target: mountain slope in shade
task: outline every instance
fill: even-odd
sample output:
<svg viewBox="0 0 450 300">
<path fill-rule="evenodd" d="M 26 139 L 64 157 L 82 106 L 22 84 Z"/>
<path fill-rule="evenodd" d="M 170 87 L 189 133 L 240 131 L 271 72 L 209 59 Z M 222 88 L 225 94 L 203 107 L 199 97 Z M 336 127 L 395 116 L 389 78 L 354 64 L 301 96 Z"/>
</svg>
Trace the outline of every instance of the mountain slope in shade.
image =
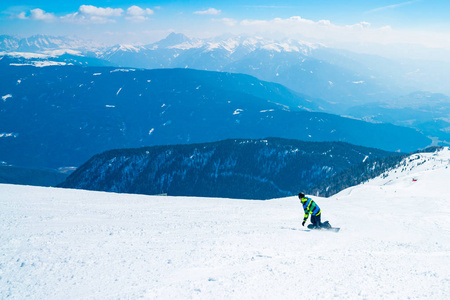
<svg viewBox="0 0 450 300">
<path fill-rule="evenodd" d="M 55 170 L 38 169 L 22 168 L 10 166 L 0 166 L 0 183 L 20 184 L 24 185 L 47 186 L 56 186 L 65 180 L 69 174 L 67 173 L 59 172 Z"/>
<path fill-rule="evenodd" d="M 0 75 L 0 93 L 3 100 L 0 104 L 0 160 L 19 166 L 57 168 L 67 166 L 79 166 L 93 155 L 110 149 L 129 148 L 158 145 L 211 142 L 231 138 L 263 138 L 270 136 L 313 141 L 342 141 L 363 146 L 393 151 L 411 152 L 429 145 L 432 141 L 415 130 L 384 124 L 373 124 L 329 114 L 309 111 L 320 111 L 323 101 L 311 99 L 277 84 L 261 81 L 248 75 L 179 69 L 161 70 L 145 70 L 92 67 L 87 68 L 71 66 L 39 68 L 28 66 L 7 66 L 2 67 Z"/>
<path fill-rule="evenodd" d="M 434 137 L 447 144 L 450 144 L 450 97 L 442 94 L 423 92 L 417 92 L 393 100 L 388 103 L 371 103 L 361 106 L 355 106 L 348 110 L 348 113 L 356 117 L 374 122 L 385 122 L 397 125 L 415 128 L 423 132 L 428 136 Z"/>
<path fill-rule="evenodd" d="M 63 189 L 29 187 L 0 184 L 0 225 L 2 236 L 0 263 L 2 267 L 0 290 L 0 298 L 25 298 L 29 295 L 41 299 L 86 298 L 210 299 L 225 298 L 229 299 L 268 298 L 298 299 L 299 295 L 306 297 L 314 290 L 314 298 L 421 299 L 447 299 L 450 294 L 450 256 L 449 161 L 449 149 L 437 153 L 423 154 L 418 161 L 412 156 L 408 165 L 392 171 L 389 176 L 346 190 L 331 198 L 312 197 L 322 209 L 322 218 L 341 228 L 339 233 L 308 231 L 300 225 L 304 213 L 297 197 L 292 197 L 267 201 L 245 201 L 236 199 L 148 196 Z"/>
<path fill-rule="evenodd" d="M 345 107 L 364 103 L 370 100 L 374 101 L 388 94 L 400 94 L 399 88 L 379 79 L 380 74 L 356 61 L 334 52 L 323 45 L 288 39 L 281 41 L 242 36 L 221 37 L 210 39 L 191 39 L 181 34 L 172 33 L 166 38 L 156 43 L 139 47 L 139 51 L 131 51 L 118 45 L 98 54 L 98 57 L 124 67 L 147 68 L 191 68 L 201 70 L 220 71 L 249 74 L 263 80 L 282 84 L 289 88 L 315 98 L 321 98 L 340 104 L 330 106 L 330 112 L 343 112 Z M 343 60 L 347 61 L 347 65 L 335 63 Z"/>
<path fill-rule="evenodd" d="M 149 148 L 114 150 L 94 156 L 66 179 L 60 186 L 71 188 L 127 193 L 150 194 L 163 194 L 185 196 L 200 196 L 257 199 L 267 199 L 293 195 L 301 190 L 308 191 L 322 181 L 350 167 L 365 161 L 394 155 L 394 153 L 337 142 L 306 142 L 273 138 L 258 140 L 228 140 L 214 143 L 167 146 L 158 146 Z"/>
<path fill-rule="evenodd" d="M 189 68 L 201 70 L 241 73 L 255 76 L 262 80 L 280 83 L 294 90 L 315 98 L 323 98 L 340 105 L 332 105 L 329 112 L 342 113 L 345 107 L 365 103 L 370 100 L 374 101 L 388 94 L 401 94 L 398 86 L 382 79 L 379 72 L 374 72 L 372 66 L 366 66 L 355 60 L 317 43 L 312 43 L 291 39 L 275 40 L 246 36 L 224 36 L 208 39 L 189 38 L 183 34 L 171 33 L 165 39 L 149 45 L 127 45 L 121 44 L 110 47 L 101 47 L 90 41 L 85 41 L 69 37 L 59 37 L 40 35 L 19 39 L 3 35 L 3 43 L 0 38 L 0 51 L 35 53 L 41 54 L 52 51 L 71 50 L 80 51 L 85 58 L 89 57 L 91 66 L 106 65 L 105 62 L 122 67 L 143 68 Z M 45 58 L 50 61 L 63 61 L 58 58 Z"/>
</svg>

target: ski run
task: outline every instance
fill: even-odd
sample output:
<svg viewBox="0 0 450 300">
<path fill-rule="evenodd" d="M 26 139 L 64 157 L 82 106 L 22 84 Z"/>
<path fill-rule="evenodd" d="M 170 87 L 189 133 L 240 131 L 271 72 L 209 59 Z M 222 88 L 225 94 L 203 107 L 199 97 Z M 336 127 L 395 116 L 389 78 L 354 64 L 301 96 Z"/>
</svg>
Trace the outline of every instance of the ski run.
<svg viewBox="0 0 450 300">
<path fill-rule="evenodd" d="M 347 189 L 329 198 L 312 197 L 322 209 L 322 221 L 329 220 L 332 225 L 341 228 L 340 232 L 310 231 L 301 226 L 303 211 L 297 197 L 259 201 L 229 199 L 147 196 L 0 184 L 0 299 L 299 299 L 450 299 L 450 152 L 447 148 L 436 153 L 416 154 L 405 160 L 402 166 L 364 184 Z"/>
</svg>

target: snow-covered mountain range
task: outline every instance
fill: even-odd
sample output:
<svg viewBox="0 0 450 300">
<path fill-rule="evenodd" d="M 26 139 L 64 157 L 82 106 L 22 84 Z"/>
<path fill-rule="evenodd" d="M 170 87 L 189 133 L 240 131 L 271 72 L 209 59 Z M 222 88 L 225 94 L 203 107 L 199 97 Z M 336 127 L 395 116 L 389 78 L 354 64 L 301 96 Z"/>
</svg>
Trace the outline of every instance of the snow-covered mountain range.
<svg viewBox="0 0 450 300">
<path fill-rule="evenodd" d="M 41 34 L 25 38 L 20 38 L 8 35 L 0 35 L 0 51 L 9 52 L 41 53 L 47 51 L 66 49 L 77 50 L 85 52 L 89 51 L 93 51 L 102 47 L 100 44 L 90 41 L 73 37 L 63 36 L 52 36 Z"/>
<path fill-rule="evenodd" d="M 202 70 L 232 72 L 248 74 L 263 80 L 279 83 L 298 92 L 339 103 L 333 110 L 342 112 L 349 106 L 377 100 L 381 97 L 389 97 L 398 96 L 409 90 L 403 88 L 405 84 L 399 86 L 395 76 L 390 76 L 382 66 L 390 66 L 394 62 L 380 57 L 375 58 L 329 48 L 320 44 L 288 39 L 279 41 L 265 39 L 258 37 L 234 36 L 224 36 L 208 39 L 189 38 L 182 34 L 172 33 L 161 41 L 146 45 L 125 45 L 103 46 L 69 37 L 55 37 L 40 35 L 22 39 L 2 35 L 0 50 L 5 55 L 12 53 L 16 56 L 21 53 L 25 56 L 31 53 L 45 54 L 57 50 L 77 50 L 83 57 L 95 58 L 121 67 L 144 68 L 190 68 Z M 53 61 L 62 61 L 54 55 L 47 59 Z"/>
<path fill-rule="evenodd" d="M 96 57 L 95 52 L 101 50 L 102 46 L 94 42 L 72 37 L 58 37 L 43 35 L 38 35 L 22 39 L 12 36 L 4 35 L 0 35 L 0 60 L 3 64 L 20 65 L 30 65 L 38 67 L 61 65 L 90 65 L 97 66 L 114 65 L 112 63 L 105 61 Z"/>
<path fill-rule="evenodd" d="M 322 219 L 341 229 L 337 234 L 324 231 L 309 231 L 302 227 L 303 210 L 297 197 L 291 197 L 266 201 L 246 201 L 233 199 L 146 196 L 50 188 L 41 188 L 0 184 L 0 226 L 1 230 L 0 257 L 0 298 L 62 299 L 67 298 L 230 299 L 295 298 L 408 299 L 447 299 L 450 295 L 450 210 L 449 206 L 450 150 L 446 148 L 438 152 L 415 154 L 405 159 L 399 167 L 364 184 L 347 189 L 329 198 L 312 197 L 322 209 Z"/>
<path fill-rule="evenodd" d="M 203 52 L 212 52 L 216 50 L 226 50 L 230 55 L 239 52 L 246 54 L 258 49 L 264 49 L 279 52 L 285 51 L 301 53 L 307 55 L 314 49 L 325 46 L 321 44 L 304 42 L 292 39 L 286 39 L 282 41 L 268 40 L 261 37 L 239 36 L 224 36 L 208 39 L 191 38 L 179 33 L 171 33 L 164 39 L 155 43 L 143 45 L 145 44 L 120 44 L 112 46 L 108 46 L 86 40 L 73 37 L 59 36 L 37 35 L 26 38 L 22 38 L 6 35 L 0 35 L 0 51 L 11 52 L 40 52 L 52 50 L 67 49 L 76 49 L 84 52 L 93 51 L 99 56 L 106 57 L 122 52 L 142 52 L 148 50 L 160 50 L 164 49 L 185 50 L 199 49 Z"/>
<path fill-rule="evenodd" d="M 450 94 L 446 80 L 450 75 L 450 65 L 443 62 L 424 61 L 396 61 L 377 56 L 361 54 L 330 48 L 325 45 L 289 39 L 279 41 L 247 36 L 224 36 L 207 39 L 189 38 L 182 34 L 173 33 L 162 40 L 151 44 L 106 46 L 70 37 L 54 37 L 42 35 L 21 39 L 4 35 L 0 37 L 0 63 L 14 65 L 52 66 L 57 65 L 109 66 L 140 68 L 191 68 L 195 69 L 249 74 L 262 80 L 279 83 L 293 90 L 315 99 L 321 99 L 330 104 L 323 109 L 330 113 L 347 115 L 371 122 L 393 122 L 397 125 L 407 126 L 422 131 L 438 140 L 449 141 L 450 116 L 449 97 L 436 92 Z M 445 97 L 444 106 L 428 105 Z M 391 104 L 403 102 L 402 108 Z M 424 93 L 426 97 L 416 97 Z"/>
<path fill-rule="evenodd" d="M 449 63 L 433 61 L 432 57 L 427 61 L 395 60 L 384 58 L 380 56 L 361 54 L 339 49 L 331 48 L 323 44 L 293 39 L 274 40 L 255 36 L 226 35 L 207 39 L 191 38 L 179 33 L 171 33 L 163 40 L 149 44 L 120 44 L 112 46 L 100 44 L 96 42 L 73 37 L 39 35 L 23 38 L 6 35 L 0 35 L 0 53 L 5 56 L 9 53 L 41 53 L 56 50 L 79 50 L 84 56 L 105 60 L 118 66 L 141 68 L 160 68 L 183 67 L 214 71 L 238 72 L 256 76 L 260 79 L 280 83 L 294 90 L 319 98 L 333 98 L 340 101 L 350 97 L 352 101 L 376 100 L 380 97 L 387 99 L 419 90 L 425 90 L 450 94 L 444 79 L 449 76 Z M 313 83 L 313 89 L 306 86 Z"/>
</svg>

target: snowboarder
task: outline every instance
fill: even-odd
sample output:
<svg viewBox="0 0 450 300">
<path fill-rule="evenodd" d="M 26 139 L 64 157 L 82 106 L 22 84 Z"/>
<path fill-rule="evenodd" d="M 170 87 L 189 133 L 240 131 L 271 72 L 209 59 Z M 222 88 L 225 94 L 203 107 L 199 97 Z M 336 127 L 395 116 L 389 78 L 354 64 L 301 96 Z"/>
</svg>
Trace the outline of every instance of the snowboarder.
<svg viewBox="0 0 450 300">
<path fill-rule="evenodd" d="M 315 228 L 319 228 L 322 226 L 321 219 L 321 211 L 318 205 L 310 198 L 306 197 L 303 193 L 299 193 L 298 196 L 303 206 L 304 211 L 305 213 L 304 218 L 302 224 L 302 226 L 304 226 L 308 217 L 310 213 L 311 215 L 311 222 Z"/>
</svg>

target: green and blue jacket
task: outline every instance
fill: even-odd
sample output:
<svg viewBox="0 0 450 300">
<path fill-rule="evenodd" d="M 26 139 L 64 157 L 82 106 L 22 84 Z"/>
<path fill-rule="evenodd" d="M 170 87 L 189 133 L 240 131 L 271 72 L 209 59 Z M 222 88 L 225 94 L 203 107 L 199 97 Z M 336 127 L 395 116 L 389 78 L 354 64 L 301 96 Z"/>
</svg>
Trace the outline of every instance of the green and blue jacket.
<svg viewBox="0 0 450 300">
<path fill-rule="evenodd" d="M 310 213 L 313 216 L 317 216 L 321 214 L 321 211 L 319 207 L 312 199 L 307 197 L 303 197 L 301 200 L 305 214 L 303 220 L 306 221 Z"/>
</svg>

